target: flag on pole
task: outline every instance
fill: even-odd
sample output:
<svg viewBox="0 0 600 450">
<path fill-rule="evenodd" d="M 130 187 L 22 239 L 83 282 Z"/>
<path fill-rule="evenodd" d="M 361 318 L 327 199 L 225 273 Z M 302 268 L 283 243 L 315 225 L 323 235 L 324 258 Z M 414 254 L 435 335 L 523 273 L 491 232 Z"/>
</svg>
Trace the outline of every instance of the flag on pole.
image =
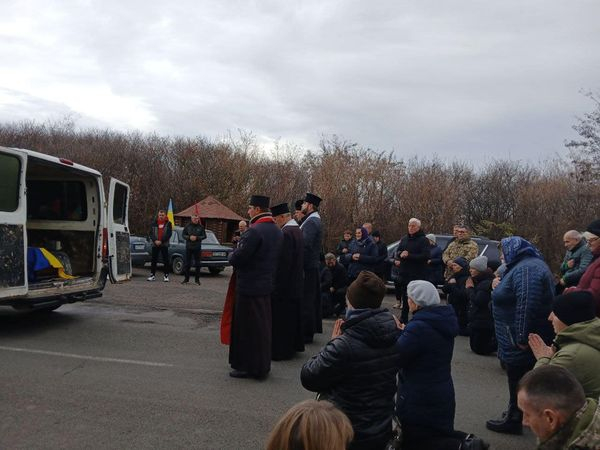
<svg viewBox="0 0 600 450">
<path fill-rule="evenodd" d="M 200 222 L 202 225 L 202 222 L 200 214 L 199 202 L 196 202 L 194 206 L 194 214 L 198 216 L 200 218 Z"/>
<path fill-rule="evenodd" d="M 172 227 L 175 227 L 174 218 L 173 207 L 172 202 L 172 198 L 171 200 L 170 198 L 168 207 L 167 216 L 168 219 L 171 223 Z"/>
</svg>

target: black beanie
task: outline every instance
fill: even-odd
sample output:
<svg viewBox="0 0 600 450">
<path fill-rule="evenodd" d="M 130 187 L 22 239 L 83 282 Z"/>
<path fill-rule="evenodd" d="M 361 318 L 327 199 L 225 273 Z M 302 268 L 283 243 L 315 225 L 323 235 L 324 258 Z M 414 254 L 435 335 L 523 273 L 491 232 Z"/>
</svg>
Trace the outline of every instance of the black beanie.
<svg viewBox="0 0 600 450">
<path fill-rule="evenodd" d="M 386 288 L 382 280 L 376 275 L 369 271 L 361 271 L 355 281 L 351 283 L 347 290 L 347 297 L 352 307 L 356 309 L 374 308 L 379 308 L 386 293 Z"/>
<path fill-rule="evenodd" d="M 552 310 L 556 317 L 565 324 L 569 325 L 594 319 L 596 317 L 595 312 L 595 304 L 593 296 L 590 292 L 584 291 L 577 291 L 557 296 L 553 301 Z"/>
<path fill-rule="evenodd" d="M 600 219 L 599 219 L 592 222 L 587 226 L 586 231 L 587 231 L 597 236 L 600 236 Z"/>
</svg>

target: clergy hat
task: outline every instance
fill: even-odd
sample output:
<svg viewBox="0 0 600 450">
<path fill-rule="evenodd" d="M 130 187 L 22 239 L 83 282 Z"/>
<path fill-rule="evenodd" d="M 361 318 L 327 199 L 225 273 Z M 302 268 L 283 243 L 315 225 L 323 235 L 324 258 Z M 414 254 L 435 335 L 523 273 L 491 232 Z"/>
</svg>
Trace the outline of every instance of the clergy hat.
<svg viewBox="0 0 600 450">
<path fill-rule="evenodd" d="M 249 205 L 251 206 L 258 207 L 263 209 L 267 209 L 269 208 L 270 198 L 266 196 L 257 195 L 253 195 L 250 199 Z"/>
<path fill-rule="evenodd" d="M 316 195 L 311 193 L 306 193 L 306 195 L 304 201 L 308 203 L 310 203 L 317 207 L 318 207 L 322 199 Z"/>
<path fill-rule="evenodd" d="M 277 216 L 290 213 L 289 207 L 288 203 L 281 203 L 270 208 L 271 212 L 273 216 Z"/>
<path fill-rule="evenodd" d="M 300 211 L 302 209 L 302 205 L 304 202 L 304 200 L 302 199 L 300 199 L 296 201 L 294 205 L 295 205 L 295 209 L 296 211 Z"/>
</svg>

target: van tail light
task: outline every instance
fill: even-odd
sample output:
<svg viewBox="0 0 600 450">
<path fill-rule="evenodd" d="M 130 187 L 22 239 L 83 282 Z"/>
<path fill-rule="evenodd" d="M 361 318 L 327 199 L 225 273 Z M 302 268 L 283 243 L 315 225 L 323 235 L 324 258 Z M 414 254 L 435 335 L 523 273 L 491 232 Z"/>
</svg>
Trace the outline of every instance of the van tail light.
<svg viewBox="0 0 600 450">
<path fill-rule="evenodd" d="M 105 264 L 108 260 L 108 230 L 107 228 L 103 228 L 102 233 L 102 259 Z"/>
</svg>

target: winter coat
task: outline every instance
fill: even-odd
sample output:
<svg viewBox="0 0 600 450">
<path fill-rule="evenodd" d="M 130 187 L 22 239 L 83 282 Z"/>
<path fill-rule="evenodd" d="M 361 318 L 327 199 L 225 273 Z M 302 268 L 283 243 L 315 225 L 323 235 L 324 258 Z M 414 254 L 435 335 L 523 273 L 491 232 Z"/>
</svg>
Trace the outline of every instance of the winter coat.
<svg viewBox="0 0 600 450">
<path fill-rule="evenodd" d="M 548 439 L 538 445 L 537 450 L 598 450 L 600 439 L 600 405 L 597 400 L 588 398 L 584 406 L 574 414 L 572 418 L 553 435 Z"/>
<path fill-rule="evenodd" d="M 321 271 L 321 291 L 325 293 L 329 293 L 332 286 L 335 291 L 346 288 L 348 284 L 347 272 L 345 268 L 342 264 L 336 262 L 335 266 L 331 268 L 325 265 Z"/>
<path fill-rule="evenodd" d="M 300 226 L 303 234 L 304 249 L 303 262 L 305 270 L 312 269 L 319 269 L 320 265 L 320 258 L 322 234 L 322 228 L 320 215 L 316 212 L 313 212 L 306 216 Z"/>
<path fill-rule="evenodd" d="M 442 291 L 448 295 L 448 304 L 467 304 L 467 296 L 465 284 L 467 279 L 470 275 L 467 267 L 464 267 L 458 272 L 451 275 L 442 288 Z M 448 282 L 453 279 L 457 282 L 453 283 Z"/>
<path fill-rule="evenodd" d="M 282 232 L 273 221 L 257 223 L 255 221 L 270 215 L 262 214 L 253 218 L 250 227 L 242 234 L 238 246 L 229 256 L 229 261 L 236 271 L 236 294 L 247 296 L 264 296 L 269 295 L 273 292 L 275 285 L 275 275 L 279 253 L 283 238 Z"/>
<path fill-rule="evenodd" d="M 492 293 L 493 314 L 498 345 L 498 358 L 506 363 L 516 365 L 526 365 L 531 363 L 534 357 L 529 349 L 522 350 L 518 345 L 527 345 L 529 333 L 538 333 L 546 343 L 551 342 L 554 333 L 548 320 L 553 299 L 554 285 L 552 274 L 544 261 L 537 257 L 526 254 L 511 262 L 507 262 L 507 269 L 499 284 Z"/>
<path fill-rule="evenodd" d="M 493 274 L 489 272 L 484 272 L 473 278 L 474 288 L 466 288 L 466 293 L 469 303 L 468 309 L 469 327 L 473 329 L 486 329 L 490 330 L 494 328 L 494 324 L 491 309 L 491 285 L 494 278 Z"/>
<path fill-rule="evenodd" d="M 350 245 L 354 239 L 351 239 L 347 241 L 343 239 L 337 244 L 336 251 L 337 256 L 342 256 L 346 254 L 347 254 L 347 252 L 343 252 L 344 249 L 349 249 Z"/>
<path fill-rule="evenodd" d="M 427 261 L 430 257 L 430 244 L 423 231 L 420 230 L 412 235 L 408 234 L 402 237 L 397 248 L 396 253 L 394 257 L 394 261 L 400 261 L 400 265 L 397 270 L 398 276 L 406 282 L 414 280 L 427 279 Z M 408 257 L 401 259 L 400 254 L 404 251 L 408 251 Z"/>
<path fill-rule="evenodd" d="M 186 242 L 186 249 L 196 250 L 201 248 L 202 244 L 202 240 L 206 239 L 206 233 L 204 227 L 200 224 L 189 223 L 183 230 L 182 236 Z M 195 236 L 198 238 L 194 241 L 190 240 L 190 236 Z"/>
<path fill-rule="evenodd" d="M 379 277 L 383 279 L 385 275 L 386 271 L 386 267 L 388 255 L 387 245 L 381 240 L 375 243 L 377 250 L 377 257 L 375 265 L 373 270 Z"/>
<path fill-rule="evenodd" d="M 566 252 L 565 256 L 560 268 L 561 276 L 565 283 L 565 287 L 576 286 L 589 265 L 592 262 L 593 256 L 586 242 L 582 239 L 573 249 Z M 574 260 L 574 266 L 570 269 L 567 264 L 569 260 Z"/>
<path fill-rule="evenodd" d="M 561 366 L 569 370 L 583 386 L 586 396 L 592 398 L 600 398 L 600 319 L 596 318 L 589 321 L 574 323 L 558 333 L 554 341 L 557 351 L 551 358 L 543 357 L 537 361 L 536 367 L 549 364 Z"/>
<path fill-rule="evenodd" d="M 391 313 L 386 309 L 374 309 L 357 310 L 342 324 L 342 335 L 333 339 L 315 356 L 305 363 L 301 371 L 301 383 L 308 391 L 326 393 L 328 399 L 347 415 L 351 422 L 355 433 L 355 441 L 367 444 L 371 440 L 379 440 L 391 435 L 399 355 L 399 349 L 396 343 L 400 331 Z"/>
<path fill-rule="evenodd" d="M 170 239 L 172 235 L 172 225 L 170 221 L 166 220 L 164 224 L 163 234 L 162 232 L 161 246 L 165 247 L 169 246 Z M 158 221 L 154 220 L 152 223 L 149 235 L 149 237 L 152 243 L 152 247 L 155 247 L 155 241 L 158 240 Z"/>
<path fill-rule="evenodd" d="M 593 261 L 587 268 L 576 287 L 570 289 L 565 292 L 570 292 L 583 290 L 591 292 L 596 302 L 596 313 L 597 317 L 600 317 L 600 249 L 597 254 L 593 254 Z"/>
<path fill-rule="evenodd" d="M 375 243 L 369 236 L 361 240 L 353 240 L 349 252 L 345 255 L 344 260 L 349 264 L 347 273 L 350 279 L 355 279 L 362 270 L 374 271 L 378 256 L 377 251 L 377 247 Z M 356 261 L 352 259 L 352 254 L 359 253 L 359 259 Z"/>
<path fill-rule="evenodd" d="M 436 244 L 430 246 L 430 254 L 429 261 L 427 265 L 428 279 L 431 283 L 437 286 L 444 283 L 444 277 L 443 279 L 444 269 L 444 265 L 442 259 L 442 249 Z"/>
<path fill-rule="evenodd" d="M 399 353 L 397 362 L 401 370 L 401 375 L 397 398 L 396 412 L 401 422 L 417 426 L 436 429 L 442 432 L 451 432 L 454 428 L 455 406 L 455 395 L 451 372 L 451 364 L 455 339 L 459 330 L 457 319 L 452 306 L 440 305 L 418 309 L 399 337 L 397 343 Z"/>
</svg>

